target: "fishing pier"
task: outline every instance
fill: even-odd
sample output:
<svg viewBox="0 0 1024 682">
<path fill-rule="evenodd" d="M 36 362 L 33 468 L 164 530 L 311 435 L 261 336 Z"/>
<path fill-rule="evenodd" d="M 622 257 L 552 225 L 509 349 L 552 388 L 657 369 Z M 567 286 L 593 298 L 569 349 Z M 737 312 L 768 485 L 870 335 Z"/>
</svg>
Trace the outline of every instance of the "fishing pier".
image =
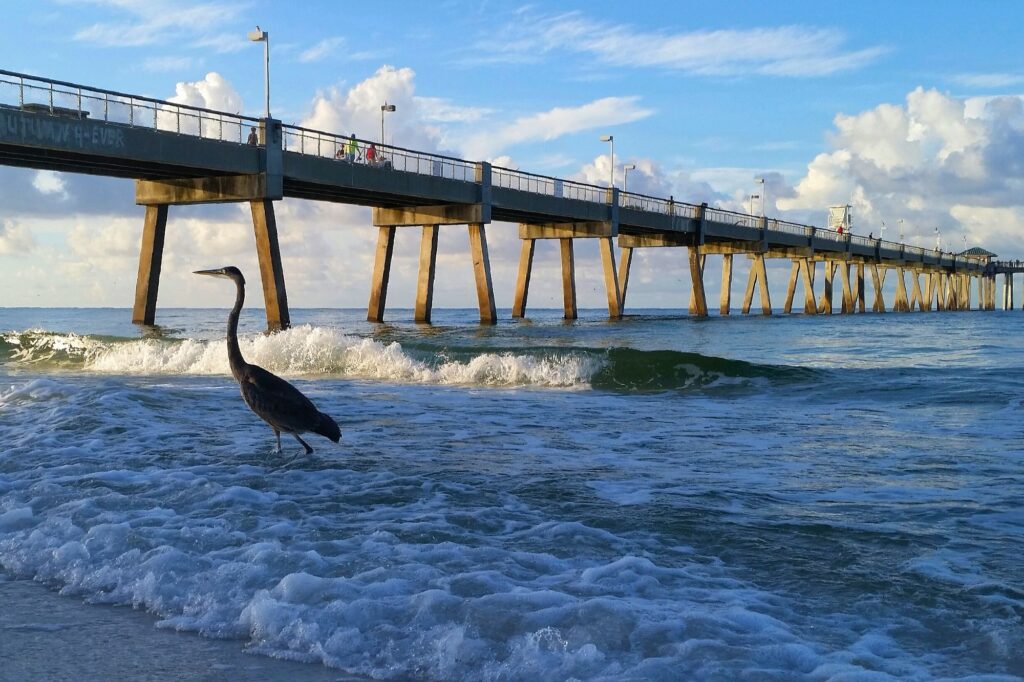
<svg viewBox="0 0 1024 682">
<path fill-rule="evenodd" d="M 392 254 L 398 227 L 419 228 L 421 239 L 415 320 L 430 322 L 440 226 L 467 225 L 481 324 L 497 322 L 485 229 L 495 223 L 511 223 L 522 243 L 512 308 L 512 317 L 525 317 L 537 240 L 557 241 L 561 259 L 564 317 L 576 318 L 574 241 L 580 239 L 598 240 L 610 318 L 622 318 L 635 248 L 684 248 L 690 265 L 690 314 L 706 317 L 709 309 L 704 286 L 707 257 L 721 257 L 720 315 L 732 313 L 733 256 L 745 256 L 751 263 L 739 311 L 749 314 L 756 293 L 763 315 L 773 311 L 766 270 L 767 258 L 792 261 L 783 311 L 789 314 L 802 291 L 804 314 L 867 312 L 867 279 L 872 283 L 871 311 L 945 311 L 970 309 L 974 287 L 979 309 L 995 310 L 997 273 L 1004 274 L 1004 307 L 1012 298 L 1012 273 L 1024 271 L 1024 266 L 990 260 L 993 254 L 980 249 L 957 254 L 665 198 L 655 197 L 377 143 L 378 158 L 367 163 L 345 155 L 350 138 L 282 123 L 272 118 L 254 118 L 0 70 L 0 165 L 136 179 L 135 203 L 146 207 L 132 321 L 154 324 L 169 206 L 205 203 L 249 202 L 251 209 L 268 329 L 289 327 L 289 308 L 273 203 L 286 197 L 370 206 L 378 237 L 367 315 L 369 321 L 384 321 Z M 895 298 L 887 304 L 882 289 L 890 272 L 895 278 Z M 255 145 L 248 141 L 251 129 L 256 129 Z M 371 141 L 355 141 L 365 150 Z"/>
</svg>

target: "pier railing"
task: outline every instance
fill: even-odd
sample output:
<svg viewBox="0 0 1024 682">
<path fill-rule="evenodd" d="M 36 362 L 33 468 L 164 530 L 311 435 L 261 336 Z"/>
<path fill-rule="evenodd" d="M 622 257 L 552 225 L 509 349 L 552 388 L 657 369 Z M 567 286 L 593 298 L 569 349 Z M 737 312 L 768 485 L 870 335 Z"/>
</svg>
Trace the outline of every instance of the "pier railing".
<svg viewBox="0 0 1024 682">
<path fill-rule="evenodd" d="M 108 123 L 244 144 L 250 128 L 260 126 L 262 119 L 8 71 L 0 69 L 0 108 L 15 109 L 62 118 L 98 120 Z M 355 156 L 346 153 L 353 138 L 293 125 L 283 125 L 283 147 L 291 152 L 371 165 L 385 170 L 407 172 L 467 182 L 478 182 L 480 164 L 454 157 L 376 143 L 376 159 L 366 159 L 366 152 L 373 142 L 355 138 L 359 151 Z M 763 225 L 770 231 L 792 234 L 891 250 L 903 250 L 904 254 L 921 257 L 928 253 L 951 255 L 951 253 L 856 235 L 842 234 L 826 229 L 714 207 L 705 207 L 704 220 L 759 228 Z M 607 187 L 500 167 L 492 167 L 492 186 L 560 198 L 607 204 L 610 196 Z M 659 214 L 697 218 L 700 209 L 698 205 L 632 192 L 619 192 L 619 207 Z"/>
<path fill-rule="evenodd" d="M 100 120 L 104 122 L 240 143 L 244 143 L 250 127 L 259 126 L 260 119 L 129 94 L 0 70 L 0 107 L 13 108 L 36 113 L 44 113 L 61 118 Z"/>
</svg>

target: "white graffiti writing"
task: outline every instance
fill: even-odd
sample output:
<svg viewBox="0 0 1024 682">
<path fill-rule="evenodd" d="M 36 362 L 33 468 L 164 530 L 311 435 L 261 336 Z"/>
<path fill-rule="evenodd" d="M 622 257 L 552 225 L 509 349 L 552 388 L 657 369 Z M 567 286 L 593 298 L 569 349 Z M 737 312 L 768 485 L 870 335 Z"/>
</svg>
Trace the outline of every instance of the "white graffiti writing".
<svg viewBox="0 0 1024 682">
<path fill-rule="evenodd" d="M 124 149 L 126 145 L 123 131 L 117 128 L 98 124 L 58 120 L 46 117 L 27 116 L 0 111 L 0 138 L 16 139 L 48 146 L 74 147 L 82 149 L 97 148 Z"/>
</svg>

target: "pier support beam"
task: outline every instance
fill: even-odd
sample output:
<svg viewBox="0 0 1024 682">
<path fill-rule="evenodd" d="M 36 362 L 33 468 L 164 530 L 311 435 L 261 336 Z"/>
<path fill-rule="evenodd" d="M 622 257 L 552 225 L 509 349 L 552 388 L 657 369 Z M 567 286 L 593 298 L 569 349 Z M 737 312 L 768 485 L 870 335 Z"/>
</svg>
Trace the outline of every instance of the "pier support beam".
<svg viewBox="0 0 1024 682">
<path fill-rule="evenodd" d="M 874 291 L 873 312 L 886 313 L 882 287 L 883 287 L 886 270 L 883 266 L 880 275 L 878 264 L 872 264 L 871 269 L 872 279 L 874 287 Z"/>
<path fill-rule="evenodd" d="M 153 325 L 155 320 L 155 314 L 168 210 L 168 204 L 147 205 L 140 248 L 140 254 L 132 321 L 136 324 Z"/>
<path fill-rule="evenodd" d="M 290 327 L 290 319 L 275 216 L 272 199 L 263 199 L 250 201 L 256 240 L 256 245 L 262 282 L 268 330 L 275 331 Z"/>
<path fill-rule="evenodd" d="M 621 311 L 624 312 L 629 276 L 633 255 L 633 247 L 620 247 L 620 264 L 618 272 L 618 281 L 620 297 Z"/>
<path fill-rule="evenodd" d="M 907 293 L 905 283 L 905 273 L 903 267 L 896 267 L 895 271 L 897 279 L 895 298 L 893 306 L 893 310 L 899 312 L 907 312 L 911 309 L 907 299 Z"/>
<path fill-rule="evenodd" d="M 833 304 L 833 282 L 836 265 L 834 261 L 825 261 L 824 287 L 822 296 L 818 306 L 817 313 L 822 314 L 831 315 Z"/>
<path fill-rule="evenodd" d="M 912 279 L 912 288 L 910 300 L 908 304 L 908 311 L 913 311 L 916 304 L 918 311 L 925 311 L 925 305 L 922 294 L 919 278 L 920 274 L 918 270 L 912 269 L 910 274 Z"/>
<path fill-rule="evenodd" d="M 816 270 L 815 264 L 811 263 L 808 258 L 793 259 L 784 308 L 785 314 L 791 314 L 797 280 L 802 278 L 805 296 L 804 309 L 804 314 L 817 314 L 817 308 L 813 288 L 814 270 Z"/>
<path fill-rule="evenodd" d="M 383 322 L 396 231 L 396 226 L 379 226 L 378 231 L 378 238 L 371 284 L 371 290 L 367 315 L 367 320 L 371 322 Z"/>
<path fill-rule="evenodd" d="M 609 319 L 621 319 L 623 306 L 614 257 L 614 249 L 612 237 L 604 237 L 599 239 L 599 248 L 603 269 L 607 296 L 609 315 Z"/>
<path fill-rule="evenodd" d="M 841 314 L 852 314 L 854 311 L 854 298 L 850 280 L 850 264 L 846 261 L 839 263 L 839 268 L 843 289 L 841 309 Z"/>
<path fill-rule="evenodd" d="M 433 291 L 436 266 L 436 258 L 439 229 L 439 224 L 422 225 L 422 231 L 418 275 L 418 282 L 414 316 L 416 322 L 429 323 L 431 320 Z"/>
<path fill-rule="evenodd" d="M 520 258 L 512 314 L 513 318 L 524 318 L 528 297 L 536 239 L 527 238 L 522 240 Z"/>
<path fill-rule="evenodd" d="M 496 324 L 497 320 L 488 251 L 487 247 L 485 227 L 483 223 L 470 223 L 468 227 L 471 254 L 473 265 L 481 324 Z"/>
<path fill-rule="evenodd" d="M 751 254 L 752 261 L 742 310 L 742 314 L 748 314 L 752 303 L 754 288 L 759 286 L 763 315 L 771 315 L 772 311 L 764 257 L 763 253 Z"/>
<path fill-rule="evenodd" d="M 865 302 L 865 288 L 864 265 L 863 263 L 856 263 L 856 306 L 859 313 L 864 313 L 866 309 Z"/>
<path fill-rule="evenodd" d="M 562 280 L 564 319 L 573 320 L 577 319 L 578 315 L 576 299 L 574 254 L 573 242 L 572 238 L 559 238 L 560 248 Z"/>
<path fill-rule="evenodd" d="M 700 253 L 699 247 L 689 247 L 689 268 L 691 280 L 691 293 L 689 307 L 690 314 L 701 317 L 706 317 L 708 313 L 706 298 L 703 281 L 703 273 L 706 256 Z"/>
<path fill-rule="evenodd" d="M 731 303 L 732 274 L 733 254 L 723 254 L 721 290 L 720 293 L 720 315 L 729 315 Z"/>
<path fill-rule="evenodd" d="M 1004 273 L 1003 299 L 1002 308 L 1004 310 L 1013 310 L 1013 275 L 1010 273 Z"/>
</svg>

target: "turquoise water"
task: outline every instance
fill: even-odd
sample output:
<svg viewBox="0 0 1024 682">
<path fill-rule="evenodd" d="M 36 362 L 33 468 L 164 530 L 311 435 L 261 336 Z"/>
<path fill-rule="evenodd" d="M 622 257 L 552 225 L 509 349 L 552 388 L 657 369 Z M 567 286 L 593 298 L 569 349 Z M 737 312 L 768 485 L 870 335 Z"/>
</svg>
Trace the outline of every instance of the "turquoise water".
<svg viewBox="0 0 1024 682">
<path fill-rule="evenodd" d="M 681 311 L 642 311 L 616 323 L 594 310 L 567 324 L 556 311 L 536 311 L 532 320 L 479 328 L 475 311 L 435 311 L 435 326 L 414 325 L 409 311 L 391 311 L 388 325 L 370 325 L 361 310 L 295 310 L 291 331 L 267 336 L 260 310 L 242 313 L 242 352 L 250 360 L 290 379 L 342 426 L 340 446 L 311 435 L 314 456 L 287 460 L 302 450 L 292 441 L 276 456 L 272 432 L 244 406 L 227 369 L 223 310 L 159 310 L 160 328 L 134 328 L 126 310 L 0 309 L 0 575 L 38 580 L 80 601 L 141 607 L 159 616 L 158 626 L 235 640 L 248 651 L 382 679 L 463 680 L 843 680 L 1020 679 L 1024 672 L 1024 452 L 1020 419 L 1024 394 L 1024 316 L 1021 312 L 689 318 Z"/>
</svg>

